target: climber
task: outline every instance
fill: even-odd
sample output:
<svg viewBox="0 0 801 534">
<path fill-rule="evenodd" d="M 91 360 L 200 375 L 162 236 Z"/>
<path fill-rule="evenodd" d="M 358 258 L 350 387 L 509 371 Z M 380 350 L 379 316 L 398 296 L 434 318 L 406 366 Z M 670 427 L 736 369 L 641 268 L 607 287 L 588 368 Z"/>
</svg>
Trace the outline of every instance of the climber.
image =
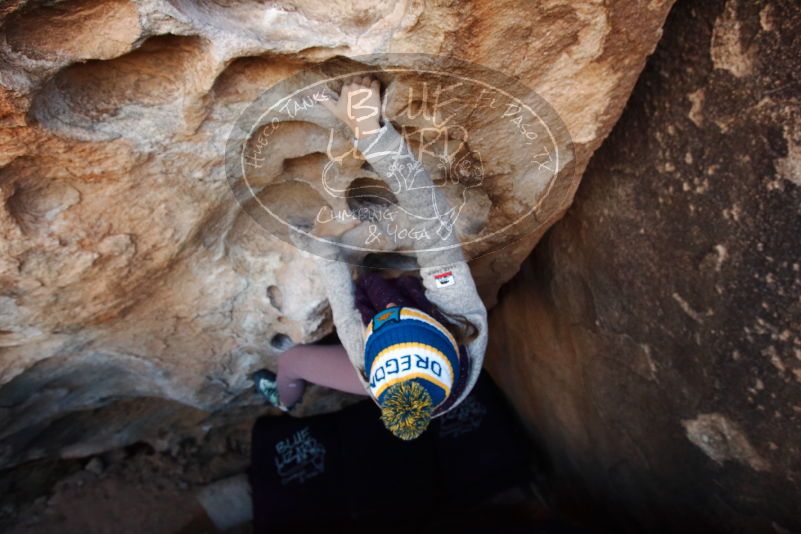
<svg viewBox="0 0 801 534">
<path fill-rule="evenodd" d="M 381 409 L 381 420 L 394 435 L 405 440 L 417 438 L 432 420 L 458 405 L 470 392 L 479 376 L 487 343 L 487 313 L 476 287 L 451 221 L 447 200 L 414 155 L 403 137 L 382 113 L 379 80 L 358 76 L 343 85 L 339 98 L 332 91 L 321 103 L 354 132 L 354 146 L 390 188 L 402 212 L 415 214 L 414 226 L 405 234 L 417 237 L 410 240 L 419 268 L 419 277 L 406 275 L 389 280 L 373 272 L 362 272 L 354 283 L 349 262 L 356 263 L 348 249 L 304 236 L 294 237 L 303 249 L 316 251 L 341 346 L 296 345 L 279 356 L 277 374 L 263 369 L 253 376 L 258 391 L 272 404 L 287 412 L 299 403 L 307 382 L 351 393 L 371 396 Z M 373 234 L 382 222 L 372 219 L 335 231 L 325 227 L 314 235 L 332 237 L 340 244 L 364 238 L 366 226 Z"/>
</svg>

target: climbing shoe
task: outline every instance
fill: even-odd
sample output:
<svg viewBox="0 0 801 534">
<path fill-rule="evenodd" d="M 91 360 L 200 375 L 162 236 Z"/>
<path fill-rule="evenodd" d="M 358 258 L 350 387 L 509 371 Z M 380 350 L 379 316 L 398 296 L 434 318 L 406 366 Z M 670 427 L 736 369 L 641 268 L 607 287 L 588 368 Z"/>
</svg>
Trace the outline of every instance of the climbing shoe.
<svg viewBox="0 0 801 534">
<path fill-rule="evenodd" d="M 253 374 L 252 379 L 258 393 L 271 405 L 280 409 L 285 412 L 289 411 L 288 407 L 282 404 L 279 397 L 276 374 L 268 370 L 264 369 Z"/>
</svg>

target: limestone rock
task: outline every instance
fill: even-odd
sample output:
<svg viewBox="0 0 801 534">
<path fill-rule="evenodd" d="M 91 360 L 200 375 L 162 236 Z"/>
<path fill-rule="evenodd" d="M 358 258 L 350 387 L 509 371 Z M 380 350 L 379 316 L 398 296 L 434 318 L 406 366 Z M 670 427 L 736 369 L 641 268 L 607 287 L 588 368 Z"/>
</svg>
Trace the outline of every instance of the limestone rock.
<svg viewBox="0 0 801 534">
<path fill-rule="evenodd" d="M 795 1 L 678 2 L 665 25 L 665 37 L 647 66 L 619 123 L 592 161 L 567 216 L 556 224 L 503 294 L 492 314 L 490 368 L 526 420 L 554 466 L 554 477 L 564 495 L 579 495 L 616 518 L 627 518 L 631 531 L 795 532 L 801 530 L 801 292 L 800 244 L 801 194 L 797 178 L 801 102 L 799 85 L 801 18 Z"/>
<path fill-rule="evenodd" d="M 586 164 L 619 115 L 648 54 L 656 44 L 671 0 L 422 2 L 283 1 L 270 3 L 204 0 L 80 0 L 68 2 L 14 0 L 0 6 L 0 314 L 0 466 L 58 454 L 80 456 L 143 439 L 156 440 L 159 433 L 259 402 L 250 394 L 249 373 L 273 365 L 275 353 L 291 344 L 316 340 L 332 330 L 330 312 L 312 259 L 264 233 L 241 211 L 226 183 L 222 161 L 226 137 L 239 113 L 265 89 L 296 72 L 337 55 L 352 57 L 382 52 L 415 52 L 456 56 L 517 77 L 551 103 L 566 124 L 576 146 L 575 173 L 542 205 L 540 231 L 474 263 L 476 276 L 490 306 L 499 286 L 513 275 L 541 235 L 567 208 Z M 309 163 L 314 124 L 298 122 L 291 142 L 268 162 L 276 169 Z M 343 401 L 319 391 L 309 410 L 333 409 Z M 527 171 L 522 154 L 509 154 L 510 183 Z M 520 207 L 510 198 L 494 208 L 500 215 Z"/>
</svg>

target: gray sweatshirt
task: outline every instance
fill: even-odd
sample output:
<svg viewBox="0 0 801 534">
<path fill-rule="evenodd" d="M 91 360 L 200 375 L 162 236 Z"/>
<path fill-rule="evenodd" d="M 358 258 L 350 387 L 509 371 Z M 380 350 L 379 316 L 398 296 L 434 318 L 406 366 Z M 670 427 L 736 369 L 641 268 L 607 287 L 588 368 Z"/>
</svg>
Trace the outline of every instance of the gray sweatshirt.
<svg viewBox="0 0 801 534">
<path fill-rule="evenodd" d="M 417 258 L 426 296 L 446 317 L 450 315 L 462 316 L 476 328 L 477 336 L 466 345 L 469 367 L 465 388 L 450 407 L 435 416 L 441 415 L 457 406 L 472 391 L 481 370 L 487 343 L 487 311 L 479 295 L 454 229 L 447 223 L 449 207 L 440 187 L 435 187 L 429 175 L 415 157 L 405 140 L 387 120 L 379 131 L 354 141 L 354 145 L 391 189 L 403 211 L 413 214 L 416 239 L 410 240 Z M 333 255 L 326 253 L 319 263 L 338 334 L 365 388 L 369 392 L 364 365 L 364 325 L 360 314 L 355 305 L 353 276 L 343 252 Z M 345 235 L 342 242 L 352 241 L 354 237 Z M 356 234 L 363 238 L 363 232 L 357 228 Z"/>
</svg>

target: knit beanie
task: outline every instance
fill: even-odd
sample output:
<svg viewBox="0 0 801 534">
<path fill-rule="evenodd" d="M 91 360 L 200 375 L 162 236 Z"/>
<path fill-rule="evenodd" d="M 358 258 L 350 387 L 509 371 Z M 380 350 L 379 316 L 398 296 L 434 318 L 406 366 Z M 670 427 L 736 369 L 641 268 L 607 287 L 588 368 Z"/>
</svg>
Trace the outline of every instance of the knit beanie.
<svg viewBox="0 0 801 534">
<path fill-rule="evenodd" d="M 460 374 L 458 345 L 450 332 L 437 320 L 416 308 L 396 306 L 379 311 L 369 322 L 365 331 L 365 368 L 368 372 L 368 386 L 382 409 L 382 419 L 387 427 L 397 436 L 403 439 L 411 439 L 418 436 L 426 428 L 434 409 L 447 399 Z"/>
</svg>

